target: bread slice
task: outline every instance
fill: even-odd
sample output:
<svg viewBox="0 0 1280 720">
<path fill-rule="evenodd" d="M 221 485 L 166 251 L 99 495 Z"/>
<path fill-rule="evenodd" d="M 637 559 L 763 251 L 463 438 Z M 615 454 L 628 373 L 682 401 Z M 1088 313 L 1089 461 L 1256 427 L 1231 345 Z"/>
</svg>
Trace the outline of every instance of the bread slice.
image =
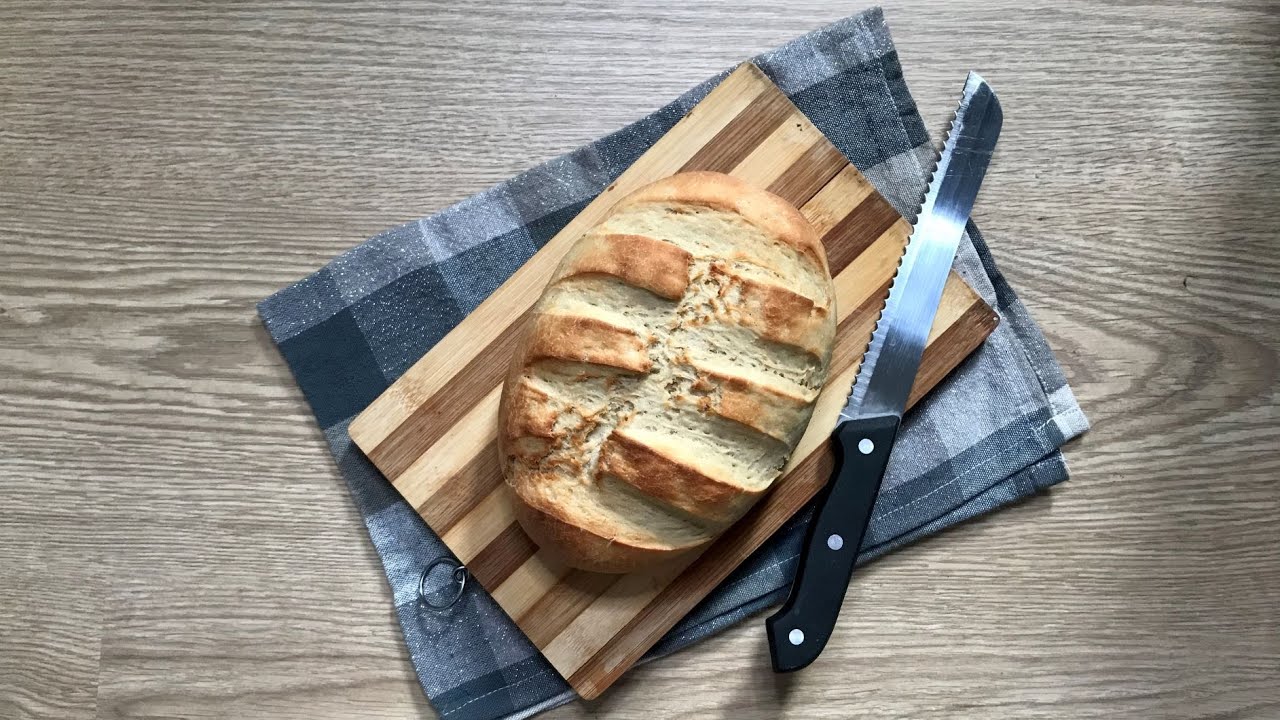
<svg viewBox="0 0 1280 720">
<path fill-rule="evenodd" d="M 805 429 L 828 370 L 836 326 L 833 286 L 821 241 L 803 216 L 783 199 L 724 174 L 695 172 L 679 174 L 640 189 L 624 198 L 571 248 L 528 320 L 501 397 L 499 442 L 503 471 L 516 499 L 517 517 L 534 542 L 573 567 L 605 572 L 625 572 L 703 548 L 751 507 L 780 474 Z"/>
</svg>

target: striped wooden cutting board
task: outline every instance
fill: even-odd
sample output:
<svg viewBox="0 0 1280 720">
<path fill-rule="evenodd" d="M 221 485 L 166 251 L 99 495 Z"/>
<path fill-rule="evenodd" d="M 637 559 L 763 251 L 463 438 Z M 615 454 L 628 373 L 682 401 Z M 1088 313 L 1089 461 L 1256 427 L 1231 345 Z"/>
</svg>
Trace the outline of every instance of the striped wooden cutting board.
<svg viewBox="0 0 1280 720">
<path fill-rule="evenodd" d="M 516 273 L 352 423 L 349 434 L 571 685 L 585 698 L 596 697 L 821 488 L 830 474 L 829 437 L 911 228 L 759 69 L 744 63 Z M 543 556 L 514 521 L 509 496 L 500 474 L 496 444 L 497 411 L 502 379 L 528 313 L 568 247 L 603 216 L 616 199 L 645 184 L 682 170 L 724 171 L 768 189 L 796 204 L 822 234 L 837 289 L 839 324 L 831 380 L 786 474 L 755 509 L 699 557 L 660 571 L 613 576 L 570 570 Z M 954 273 L 949 280 L 912 395 L 913 403 L 983 341 L 997 323 L 996 315 Z"/>
</svg>

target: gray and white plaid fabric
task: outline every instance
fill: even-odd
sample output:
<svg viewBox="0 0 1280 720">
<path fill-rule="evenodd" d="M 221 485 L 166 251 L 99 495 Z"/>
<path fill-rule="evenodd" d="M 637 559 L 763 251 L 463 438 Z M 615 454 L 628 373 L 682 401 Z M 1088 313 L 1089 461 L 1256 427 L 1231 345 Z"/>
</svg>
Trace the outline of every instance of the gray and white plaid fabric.
<svg viewBox="0 0 1280 720">
<path fill-rule="evenodd" d="M 427 611 L 416 600 L 418 579 L 424 563 L 447 552 L 440 541 L 349 440 L 348 422 L 465 316 L 716 85 L 721 74 L 633 125 L 535 168 L 430 217 L 384 232 L 341 256 L 310 277 L 262 301 L 258 311 L 310 403 L 358 505 L 385 568 L 407 644 L 421 684 L 439 713 L 450 720 L 525 717 L 574 699 L 574 693 L 482 589 L 472 587 L 448 613 Z M 955 266 L 1003 319 L 993 336 L 906 418 L 860 559 L 865 561 L 925 535 L 1032 494 L 1068 477 L 1058 446 L 1087 429 L 1087 423 L 1041 333 L 997 269 L 977 229 L 971 225 Z M 924 186 L 922 162 L 932 158 L 931 144 L 907 88 L 882 12 L 876 8 L 829 26 L 753 59 L 903 214 L 912 212 Z M 791 582 L 808 511 L 804 511 L 743 565 L 649 653 L 649 659 L 680 649 L 781 600 Z"/>
</svg>

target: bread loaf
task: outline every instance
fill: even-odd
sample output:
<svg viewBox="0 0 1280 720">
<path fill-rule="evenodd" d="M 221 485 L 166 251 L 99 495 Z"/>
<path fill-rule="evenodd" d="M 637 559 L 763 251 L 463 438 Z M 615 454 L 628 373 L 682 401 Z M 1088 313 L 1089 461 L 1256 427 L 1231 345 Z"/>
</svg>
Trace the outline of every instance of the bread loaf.
<svg viewBox="0 0 1280 720">
<path fill-rule="evenodd" d="M 705 546 L 749 509 L 779 475 L 805 429 L 828 371 L 836 324 L 833 286 L 820 240 L 803 215 L 781 198 L 720 173 L 682 173 L 640 189 L 619 201 L 601 223 L 576 241 L 530 314 L 501 397 L 499 439 L 502 467 L 516 498 L 518 521 L 536 543 L 571 566 L 603 572 L 623 572 Z"/>
</svg>

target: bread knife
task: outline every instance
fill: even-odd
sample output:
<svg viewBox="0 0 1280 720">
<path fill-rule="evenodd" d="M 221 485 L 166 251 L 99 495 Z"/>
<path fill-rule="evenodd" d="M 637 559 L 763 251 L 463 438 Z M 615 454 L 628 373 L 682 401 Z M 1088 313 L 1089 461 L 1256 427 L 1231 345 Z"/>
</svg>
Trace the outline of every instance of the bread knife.
<svg viewBox="0 0 1280 720">
<path fill-rule="evenodd" d="M 811 521 L 790 595 L 779 611 L 765 621 L 774 672 L 791 672 L 805 667 L 818 657 L 833 631 L 873 509 L 951 266 L 1002 126 L 1002 111 L 995 93 L 979 75 L 971 72 L 925 193 L 913 229 L 833 436 L 835 467 Z"/>
</svg>

